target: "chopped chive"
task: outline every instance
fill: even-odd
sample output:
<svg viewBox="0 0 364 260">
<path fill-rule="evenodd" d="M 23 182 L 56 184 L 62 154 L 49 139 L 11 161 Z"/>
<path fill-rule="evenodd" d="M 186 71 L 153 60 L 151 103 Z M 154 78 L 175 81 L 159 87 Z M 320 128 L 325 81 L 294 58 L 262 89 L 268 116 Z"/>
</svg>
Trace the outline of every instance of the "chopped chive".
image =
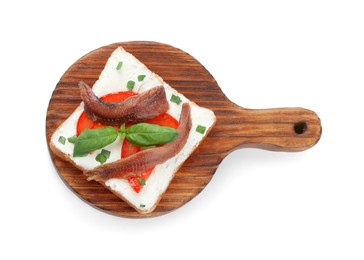
<svg viewBox="0 0 364 260">
<path fill-rule="evenodd" d="M 75 134 L 74 136 L 67 138 L 68 142 L 73 143 L 73 145 L 76 141 L 77 137 Z"/>
<path fill-rule="evenodd" d="M 146 206 L 144 204 L 140 204 L 140 207 L 143 208 Z"/>
<path fill-rule="evenodd" d="M 170 101 L 176 103 L 178 105 L 182 102 L 181 98 L 178 96 L 172 94 Z"/>
<path fill-rule="evenodd" d="M 106 161 L 110 156 L 111 152 L 105 149 L 102 149 L 100 153 L 97 155 L 95 159 L 102 164 L 106 162 Z"/>
<path fill-rule="evenodd" d="M 106 156 L 101 153 L 97 155 L 95 159 L 97 159 L 95 160 L 101 163 L 101 164 L 105 163 L 107 159 Z"/>
<path fill-rule="evenodd" d="M 130 91 L 132 91 L 135 85 L 135 82 L 130 80 L 130 81 L 127 82 L 127 89 Z"/>
<path fill-rule="evenodd" d="M 146 184 L 146 183 L 144 178 L 138 178 L 138 180 L 141 186 L 145 186 Z"/>
<path fill-rule="evenodd" d="M 139 82 L 145 80 L 143 79 L 147 76 L 145 75 L 138 75 L 137 79 L 138 79 Z"/>
<path fill-rule="evenodd" d="M 123 62 L 121 61 L 119 62 L 118 63 L 116 69 L 116 70 L 120 70 L 123 64 Z"/>
<path fill-rule="evenodd" d="M 105 149 L 102 149 L 101 154 L 107 158 L 107 160 L 110 156 L 111 152 Z"/>
<path fill-rule="evenodd" d="M 202 134 L 204 134 L 206 129 L 206 127 L 201 125 L 199 125 L 196 127 L 196 131 Z"/>
<path fill-rule="evenodd" d="M 58 140 L 58 142 L 64 145 L 66 141 L 66 138 L 64 136 L 60 136 Z"/>
</svg>

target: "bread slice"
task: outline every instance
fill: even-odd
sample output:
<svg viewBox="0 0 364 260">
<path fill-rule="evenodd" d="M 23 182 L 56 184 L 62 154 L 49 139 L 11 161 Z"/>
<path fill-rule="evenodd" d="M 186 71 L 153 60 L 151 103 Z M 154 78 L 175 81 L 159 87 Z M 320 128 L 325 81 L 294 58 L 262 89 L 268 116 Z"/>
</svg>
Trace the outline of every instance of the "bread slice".
<svg viewBox="0 0 364 260">
<path fill-rule="evenodd" d="M 93 90 L 96 95 L 100 97 L 107 94 L 122 91 L 128 91 L 127 85 L 130 80 L 136 82 L 133 91 L 138 92 L 143 92 L 153 87 L 162 85 L 165 89 L 166 94 L 169 105 L 168 113 L 179 121 L 182 105 L 185 101 L 189 103 L 191 107 L 191 111 L 192 127 L 186 144 L 178 154 L 165 162 L 156 166 L 141 191 L 137 193 L 133 190 L 127 180 L 123 179 L 112 179 L 100 183 L 130 205 L 136 210 L 141 213 L 149 213 L 153 211 L 164 194 L 175 174 L 184 162 L 203 140 L 216 122 L 216 118 L 213 111 L 199 106 L 171 87 L 160 77 L 151 71 L 141 62 L 131 54 L 125 51 L 122 47 L 118 47 L 111 55 L 98 79 L 93 86 Z M 67 141 L 63 144 L 58 140 L 62 136 L 66 138 L 76 135 L 76 127 L 78 119 L 84 110 L 84 105 L 82 101 L 75 110 L 56 130 L 53 134 L 50 141 L 50 148 L 56 155 L 70 162 L 80 170 L 85 171 L 92 169 L 101 164 L 95 159 L 96 155 L 100 153 L 101 149 L 93 152 L 84 157 L 72 157 L 74 144 Z M 104 148 L 111 152 L 106 164 L 120 159 L 120 154 L 122 142 L 121 138 L 117 136 L 117 140 Z M 171 101 L 172 95 L 178 96 L 182 102 L 179 104 Z M 204 126 L 206 129 L 204 133 L 196 131 L 198 125 Z M 117 69 L 119 62 L 123 62 L 121 68 Z M 137 77 L 141 75 L 145 75 L 145 77 Z"/>
</svg>

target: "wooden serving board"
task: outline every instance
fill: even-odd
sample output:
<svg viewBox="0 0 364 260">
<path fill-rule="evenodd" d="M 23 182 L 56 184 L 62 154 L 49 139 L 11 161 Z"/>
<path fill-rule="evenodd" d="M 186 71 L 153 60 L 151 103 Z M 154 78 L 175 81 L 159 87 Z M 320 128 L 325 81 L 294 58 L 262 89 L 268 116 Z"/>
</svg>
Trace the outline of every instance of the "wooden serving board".
<svg viewBox="0 0 364 260">
<path fill-rule="evenodd" d="M 213 77 L 197 60 L 187 53 L 169 45 L 153 42 L 126 42 L 116 43 L 96 49 L 77 60 L 64 74 L 59 81 L 50 100 L 46 120 L 46 136 L 48 144 L 52 134 L 61 123 L 71 114 L 81 101 L 77 82 L 81 80 L 92 86 L 99 76 L 108 58 L 117 47 L 121 46 L 131 53 L 142 62 L 152 71 L 159 75 L 174 88 L 199 105 L 213 110 L 217 118 L 216 124 L 202 144 L 197 149 L 187 160 L 179 170 L 154 212 L 147 215 L 141 215 L 97 182 L 93 181 L 87 181 L 83 174 L 69 163 L 58 158 L 50 151 L 53 162 L 61 178 L 80 198 L 96 208 L 111 214 L 124 217 L 148 217 L 161 215 L 172 211 L 182 206 L 201 192 L 211 179 L 222 160 L 233 150 L 244 147 L 252 147 L 280 151 L 301 151 L 309 148 L 317 143 L 321 135 L 321 125 L 320 120 L 315 112 L 301 108 L 284 108 L 257 110 L 245 109 L 231 102 L 224 94 Z"/>
</svg>

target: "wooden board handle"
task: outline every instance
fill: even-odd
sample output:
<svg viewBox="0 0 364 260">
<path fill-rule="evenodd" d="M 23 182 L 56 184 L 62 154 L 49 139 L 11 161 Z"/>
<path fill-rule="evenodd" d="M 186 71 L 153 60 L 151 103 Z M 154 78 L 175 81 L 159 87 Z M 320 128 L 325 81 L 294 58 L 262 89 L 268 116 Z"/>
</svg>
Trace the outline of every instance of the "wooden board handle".
<svg viewBox="0 0 364 260">
<path fill-rule="evenodd" d="M 218 117 L 217 124 L 211 134 L 215 141 L 215 145 L 227 148 L 223 151 L 227 154 L 236 149 L 244 147 L 251 148 L 259 148 L 276 151 L 287 151 L 292 152 L 305 150 L 316 144 L 320 140 L 322 130 L 320 120 L 316 113 L 310 110 L 302 108 L 286 108 L 264 109 L 246 109 L 235 105 L 228 108 L 215 110 Z"/>
</svg>

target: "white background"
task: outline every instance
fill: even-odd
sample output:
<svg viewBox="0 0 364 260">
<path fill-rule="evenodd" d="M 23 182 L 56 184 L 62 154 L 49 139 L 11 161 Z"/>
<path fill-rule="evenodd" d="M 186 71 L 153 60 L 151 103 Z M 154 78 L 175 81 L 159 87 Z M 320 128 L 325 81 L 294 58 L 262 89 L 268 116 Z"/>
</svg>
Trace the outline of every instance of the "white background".
<svg viewBox="0 0 364 260">
<path fill-rule="evenodd" d="M 4 1 L 0 4 L 1 128 L 1 212 L 0 217 L 1 259 L 145 259 L 195 259 L 199 258 L 262 259 L 364 259 L 364 193 L 363 140 L 364 124 L 363 109 L 364 65 L 364 1 L 309 0 L 305 1 L 178 1 L 45 1 L 29 1 Z M 82 201 L 67 188 L 56 173 L 49 156 L 45 138 L 45 119 L 48 102 L 58 80 L 69 66 L 84 54 L 106 44 L 133 40 L 146 40 L 167 43 L 188 52 L 201 62 L 215 78 L 226 95 L 237 104 L 249 108 L 263 108 L 301 106 L 317 111 L 322 121 L 323 134 L 319 143 L 311 149 L 300 153 L 278 153 L 252 149 L 239 150 L 231 154 L 223 161 L 212 180 L 200 195 L 175 212 L 157 218 L 137 220 L 114 217 L 96 210 Z"/>
</svg>

